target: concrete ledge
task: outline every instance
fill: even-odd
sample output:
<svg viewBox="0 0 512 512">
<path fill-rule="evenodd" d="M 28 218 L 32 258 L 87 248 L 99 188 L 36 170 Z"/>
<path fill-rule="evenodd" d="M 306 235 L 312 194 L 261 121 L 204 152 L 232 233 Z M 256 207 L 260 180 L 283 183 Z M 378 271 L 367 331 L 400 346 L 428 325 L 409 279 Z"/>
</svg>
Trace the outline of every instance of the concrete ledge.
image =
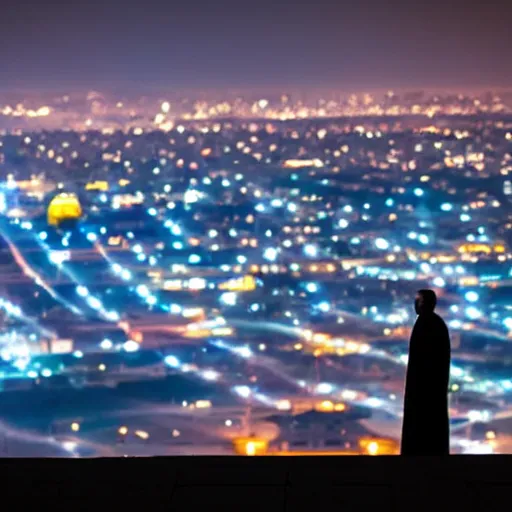
<svg viewBox="0 0 512 512">
<path fill-rule="evenodd" d="M 508 456 L 454 456 L 447 458 L 357 457 L 197 457 L 97 459 L 1 459 L 3 500 L 22 505 L 23 509 L 41 508 L 47 504 L 56 509 L 91 510 L 120 510 L 124 507 L 142 506 L 146 511 L 161 510 L 188 511 L 206 507 L 210 510 L 257 511 L 331 510 L 336 507 L 352 511 L 430 511 L 453 509 L 491 511 L 508 502 L 512 489 L 512 458 Z"/>
</svg>

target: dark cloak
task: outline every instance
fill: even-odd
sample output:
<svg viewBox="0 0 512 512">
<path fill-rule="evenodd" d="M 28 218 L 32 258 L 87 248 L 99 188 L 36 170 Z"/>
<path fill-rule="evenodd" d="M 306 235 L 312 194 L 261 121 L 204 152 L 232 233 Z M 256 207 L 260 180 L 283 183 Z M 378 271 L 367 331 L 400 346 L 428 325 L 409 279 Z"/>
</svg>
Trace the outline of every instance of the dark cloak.
<svg viewBox="0 0 512 512">
<path fill-rule="evenodd" d="M 419 314 L 411 335 L 405 390 L 401 446 L 401 455 L 449 455 L 449 429 L 448 392 L 451 350 L 448 329 L 444 322 L 435 312 Z"/>
</svg>

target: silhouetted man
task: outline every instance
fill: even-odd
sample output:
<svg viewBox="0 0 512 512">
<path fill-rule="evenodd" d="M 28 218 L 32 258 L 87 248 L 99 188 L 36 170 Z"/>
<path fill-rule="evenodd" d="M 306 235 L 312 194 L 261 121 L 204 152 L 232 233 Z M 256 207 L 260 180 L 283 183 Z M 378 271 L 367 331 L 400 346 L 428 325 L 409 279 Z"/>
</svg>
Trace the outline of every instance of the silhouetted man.
<svg viewBox="0 0 512 512">
<path fill-rule="evenodd" d="M 449 430 L 448 395 L 450 360 L 450 340 L 446 324 L 434 311 L 437 301 L 435 293 L 431 290 L 421 290 L 416 294 L 415 309 L 418 316 L 411 335 L 405 390 L 401 448 L 401 455 L 449 455 Z"/>
</svg>

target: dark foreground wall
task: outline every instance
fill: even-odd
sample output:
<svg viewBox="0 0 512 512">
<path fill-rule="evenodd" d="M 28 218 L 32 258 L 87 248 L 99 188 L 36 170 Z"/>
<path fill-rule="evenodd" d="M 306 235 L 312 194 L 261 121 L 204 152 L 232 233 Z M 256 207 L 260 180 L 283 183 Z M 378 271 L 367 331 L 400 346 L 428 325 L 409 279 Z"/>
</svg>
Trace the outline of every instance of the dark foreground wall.
<svg viewBox="0 0 512 512">
<path fill-rule="evenodd" d="M 454 510 L 461 511 L 501 511 L 509 509 L 512 502 L 512 456 L 453 456 L 445 460 L 424 458 L 412 459 L 397 457 L 347 457 L 270 457 L 264 458 L 224 457 L 190 457 L 172 458 L 59 460 L 0 459 L 2 501 L 14 510 L 131 511 L 202 511 L 206 512 L 281 511 L 307 510 L 312 512 L 331 511 L 368 511 L 372 512 L 405 511 L 409 512 Z"/>
</svg>

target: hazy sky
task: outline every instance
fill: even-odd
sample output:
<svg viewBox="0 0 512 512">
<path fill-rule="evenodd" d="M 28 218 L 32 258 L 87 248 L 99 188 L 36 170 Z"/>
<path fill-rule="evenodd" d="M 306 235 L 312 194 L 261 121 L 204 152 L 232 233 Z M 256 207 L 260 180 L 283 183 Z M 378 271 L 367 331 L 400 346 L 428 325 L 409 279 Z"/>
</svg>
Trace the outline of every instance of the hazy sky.
<svg viewBox="0 0 512 512">
<path fill-rule="evenodd" d="M 0 84 L 25 86 L 77 84 L 85 86 L 150 83 L 159 86 L 239 86 L 308 85 L 370 88 L 432 86 L 512 85 L 512 67 L 510 63 L 512 2 L 491 0 L 481 1 L 436 1 L 298 0 L 294 2 L 287 0 L 173 0 L 118 1 L 70 0 L 2 0 L 0 11 Z"/>
</svg>

